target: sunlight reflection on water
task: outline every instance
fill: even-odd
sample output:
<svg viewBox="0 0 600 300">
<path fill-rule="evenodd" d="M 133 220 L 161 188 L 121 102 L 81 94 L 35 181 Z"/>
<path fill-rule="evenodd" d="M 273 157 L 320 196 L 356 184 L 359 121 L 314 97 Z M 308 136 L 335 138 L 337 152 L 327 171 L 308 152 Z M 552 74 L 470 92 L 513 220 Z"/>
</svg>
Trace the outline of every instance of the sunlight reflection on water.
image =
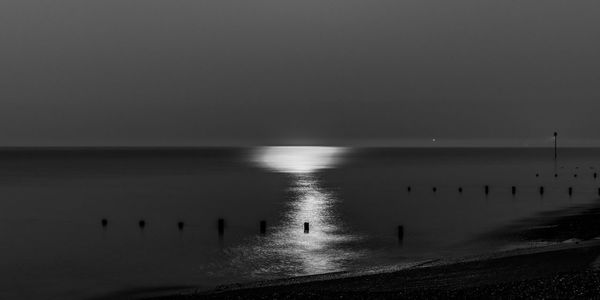
<svg viewBox="0 0 600 300">
<path fill-rule="evenodd" d="M 281 260 L 280 264 L 260 269 L 258 273 L 272 273 L 283 266 L 297 275 L 322 273 L 343 270 L 346 261 L 359 257 L 361 254 L 343 245 L 353 241 L 361 240 L 359 236 L 346 233 L 343 221 L 336 214 L 335 205 L 340 201 L 333 192 L 327 191 L 319 186 L 319 180 L 315 172 L 322 169 L 333 167 L 341 161 L 341 156 L 347 149 L 335 147 L 263 147 L 256 152 L 255 161 L 263 167 L 276 172 L 287 173 L 293 179 L 289 191 L 292 196 L 286 205 L 286 209 L 278 226 L 274 227 L 272 233 L 267 236 L 265 240 L 260 241 L 257 247 Z M 303 222 L 310 222 L 310 233 L 304 233 L 302 226 Z"/>
</svg>

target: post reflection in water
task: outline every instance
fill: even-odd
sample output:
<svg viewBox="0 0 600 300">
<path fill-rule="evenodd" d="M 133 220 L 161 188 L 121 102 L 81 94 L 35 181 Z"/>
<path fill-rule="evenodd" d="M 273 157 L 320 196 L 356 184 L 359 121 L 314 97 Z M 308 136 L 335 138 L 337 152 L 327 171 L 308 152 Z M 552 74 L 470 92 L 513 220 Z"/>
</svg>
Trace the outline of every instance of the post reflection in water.
<svg viewBox="0 0 600 300">
<path fill-rule="evenodd" d="M 358 240 L 358 236 L 347 233 L 343 222 L 336 213 L 335 206 L 339 201 L 333 192 L 324 190 L 319 184 L 318 170 L 334 167 L 339 162 L 346 149 L 334 147 L 265 147 L 258 151 L 255 159 L 260 165 L 273 171 L 287 174 L 293 180 L 289 189 L 291 197 L 286 205 L 286 210 L 280 222 L 266 238 L 260 247 L 270 255 L 278 256 L 278 263 L 260 271 L 263 272 L 284 273 L 288 272 L 292 275 L 311 274 L 344 270 L 344 262 L 357 258 L 359 254 L 346 244 Z M 310 233 L 304 233 L 303 226 L 306 221 L 310 224 Z"/>
</svg>

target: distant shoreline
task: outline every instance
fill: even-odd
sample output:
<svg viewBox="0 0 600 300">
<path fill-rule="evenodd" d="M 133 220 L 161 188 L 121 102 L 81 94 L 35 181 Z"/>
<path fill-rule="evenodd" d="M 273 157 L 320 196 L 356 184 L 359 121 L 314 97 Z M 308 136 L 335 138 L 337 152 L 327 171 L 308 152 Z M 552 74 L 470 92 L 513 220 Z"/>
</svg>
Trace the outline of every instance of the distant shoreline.
<svg viewBox="0 0 600 300">
<path fill-rule="evenodd" d="M 421 149 L 427 150 L 478 149 L 496 149 L 549 150 L 554 149 L 553 146 L 494 146 L 471 145 L 457 146 L 381 146 L 347 145 L 290 145 L 268 144 L 266 145 L 228 145 L 218 146 L 214 145 L 208 146 L 0 146 L 0 151 L 96 151 L 101 150 L 116 151 L 136 151 L 159 150 L 175 150 L 190 151 L 208 149 L 248 149 L 264 147 L 338 147 L 342 148 L 383 150 L 390 149 L 408 150 Z M 558 149 L 600 149 L 600 145 L 595 146 L 562 146 Z"/>
</svg>

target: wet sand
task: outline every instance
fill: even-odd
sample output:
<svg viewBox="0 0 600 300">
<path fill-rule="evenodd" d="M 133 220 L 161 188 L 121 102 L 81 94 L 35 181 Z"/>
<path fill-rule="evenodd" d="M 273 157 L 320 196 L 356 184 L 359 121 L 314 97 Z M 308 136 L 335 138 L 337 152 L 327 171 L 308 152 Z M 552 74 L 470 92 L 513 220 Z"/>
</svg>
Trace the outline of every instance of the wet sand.
<svg viewBox="0 0 600 300">
<path fill-rule="evenodd" d="M 417 263 L 396 271 L 373 274 L 347 273 L 329 274 L 221 287 L 208 292 L 187 291 L 174 295 L 161 296 L 152 299 L 307 299 L 384 299 L 393 298 L 428 299 L 463 298 L 547 298 L 552 299 L 600 297 L 600 240 L 595 237 L 600 236 L 600 204 L 588 207 L 578 207 L 539 216 L 489 234 L 486 238 L 501 239 L 521 245 L 533 245 L 537 242 L 545 242 L 548 246 L 503 251 L 484 255 L 448 260 L 439 260 Z"/>
</svg>

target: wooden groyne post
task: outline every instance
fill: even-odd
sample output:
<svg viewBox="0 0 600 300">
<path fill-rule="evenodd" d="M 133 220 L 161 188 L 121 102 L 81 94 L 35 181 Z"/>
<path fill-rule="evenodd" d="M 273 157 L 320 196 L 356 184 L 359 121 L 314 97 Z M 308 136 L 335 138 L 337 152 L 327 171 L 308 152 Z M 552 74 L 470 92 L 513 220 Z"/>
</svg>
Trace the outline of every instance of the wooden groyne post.
<svg viewBox="0 0 600 300">
<path fill-rule="evenodd" d="M 260 235 L 261 234 L 266 234 L 266 222 L 265 220 L 261 220 L 259 226 Z"/>
<path fill-rule="evenodd" d="M 223 218 L 219 218 L 217 222 L 218 232 L 219 236 L 223 236 L 224 232 L 225 224 L 225 220 Z"/>
<path fill-rule="evenodd" d="M 403 241 L 404 233 L 404 227 L 401 225 L 400 224 L 397 228 L 398 241 L 401 242 Z"/>
</svg>

